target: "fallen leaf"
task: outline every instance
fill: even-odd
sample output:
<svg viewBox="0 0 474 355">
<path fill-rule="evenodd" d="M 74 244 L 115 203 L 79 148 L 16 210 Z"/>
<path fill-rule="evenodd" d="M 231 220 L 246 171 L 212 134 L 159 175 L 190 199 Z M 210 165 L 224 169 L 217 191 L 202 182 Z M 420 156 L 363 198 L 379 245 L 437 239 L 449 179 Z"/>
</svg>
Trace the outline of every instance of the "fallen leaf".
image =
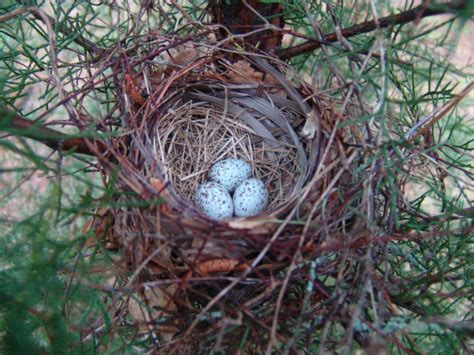
<svg viewBox="0 0 474 355">
<path fill-rule="evenodd" d="M 272 86 L 269 90 L 269 92 L 277 95 L 283 97 L 287 97 L 286 92 L 279 81 L 273 76 L 267 73 L 265 76 L 263 73 L 252 68 L 250 62 L 243 60 L 239 60 L 231 65 L 226 75 L 229 80 L 234 83 L 241 84 L 245 83 L 266 84 Z"/>
<path fill-rule="evenodd" d="M 173 56 L 171 58 L 171 62 L 177 65 L 183 65 L 187 64 L 192 61 L 198 57 L 198 54 L 194 46 L 187 46 L 178 52 Z"/>
<path fill-rule="evenodd" d="M 125 84 L 124 88 L 127 95 L 128 95 L 132 102 L 140 106 L 146 103 L 146 100 L 141 94 L 136 83 L 133 78 L 129 74 L 125 74 L 124 77 L 124 84 Z"/>
<path fill-rule="evenodd" d="M 250 63 L 244 60 L 239 60 L 231 65 L 227 74 L 227 76 L 231 82 L 236 83 L 258 83 L 262 82 L 263 74 L 264 73 L 258 72 L 251 67 Z"/>
<path fill-rule="evenodd" d="M 174 284 L 163 288 L 157 287 L 150 288 L 145 290 L 143 295 L 137 293 L 129 299 L 128 306 L 129 313 L 134 323 L 137 325 L 140 332 L 159 331 L 162 336 L 164 332 L 167 333 L 167 337 L 171 336 L 178 330 L 171 326 L 158 326 L 161 318 L 169 316 L 177 310 L 176 305 L 170 295 L 173 295 L 179 286 Z"/>
<path fill-rule="evenodd" d="M 301 131 L 301 136 L 307 139 L 313 139 L 315 135 L 317 128 L 318 117 L 316 112 L 314 108 L 307 116 L 305 123 Z"/>
<path fill-rule="evenodd" d="M 269 223 L 269 220 L 271 220 L 274 218 L 270 217 L 261 216 L 257 219 L 233 219 L 228 222 L 228 226 L 234 229 L 245 230 L 250 230 L 254 233 L 265 233 L 270 231 L 274 229 L 277 224 L 275 223 Z"/>
<path fill-rule="evenodd" d="M 196 271 L 204 275 L 209 274 L 221 272 L 239 271 L 243 271 L 248 267 L 248 263 L 242 263 L 238 260 L 234 259 L 213 259 L 215 260 L 210 260 L 200 263 L 196 267 Z"/>
</svg>

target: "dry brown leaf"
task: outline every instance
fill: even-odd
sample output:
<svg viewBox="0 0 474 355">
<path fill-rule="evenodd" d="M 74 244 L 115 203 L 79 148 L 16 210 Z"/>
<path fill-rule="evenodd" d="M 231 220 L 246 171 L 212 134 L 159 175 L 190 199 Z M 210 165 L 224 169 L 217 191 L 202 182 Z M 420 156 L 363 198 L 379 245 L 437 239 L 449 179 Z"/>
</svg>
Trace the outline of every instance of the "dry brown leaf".
<svg viewBox="0 0 474 355">
<path fill-rule="evenodd" d="M 199 58 L 205 55 L 201 49 L 197 50 L 193 43 L 186 43 L 185 44 L 172 48 L 167 51 L 163 52 L 158 58 L 160 63 L 164 63 L 164 65 L 157 69 L 158 72 L 170 72 L 178 66 L 182 67 Z"/>
<path fill-rule="evenodd" d="M 239 60 L 231 65 L 227 74 L 227 76 L 231 82 L 236 83 L 262 83 L 263 73 L 258 72 L 251 67 L 250 63 L 244 60 Z"/>
<path fill-rule="evenodd" d="M 228 222 L 228 226 L 234 229 L 245 230 L 250 230 L 254 233 L 268 232 L 275 228 L 276 224 L 268 223 L 268 220 L 274 219 L 271 217 L 265 218 L 265 216 L 261 216 L 257 219 L 233 219 Z"/>
<path fill-rule="evenodd" d="M 178 287 L 175 283 L 162 288 L 158 287 L 150 288 L 145 290 L 145 297 L 147 301 L 149 306 L 157 309 L 157 313 L 154 313 L 155 317 L 157 315 L 162 316 L 166 313 L 172 313 L 176 311 L 176 306 L 170 295 L 174 295 Z"/>
<path fill-rule="evenodd" d="M 200 58 L 206 56 L 206 52 L 200 48 L 196 49 L 193 43 L 185 43 L 185 44 L 161 53 L 156 59 L 159 64 L 158 64 L 153 67 L 153 71 L 150 75 L 150 82 L 155 89 L 179 67 L 183 67 Z"/>
<path fill-rule="evenodd" d="M 210 260 L 200 263 L 196 266 L 196 270 L 200 273 L 205 275 L 208 274 L 222 272 L 239 271 L 243 271 L 248 267 L 248 263 L 240 263 L 240 261 L 235 259 L 213 259 L 215 260 Z"/>
<path fill-rule="evenodd" d="M 276 87 L 270 89 L 270 92 L 283 97 L 287 97 L 285 90 L 281 87 L 280 83 L 276 78 L 271 75 L 263 73 L 252 68 L 250 62 L 243 60 L 239 60 L 231 65 L 228 72 L 226 74 L 227 78 L 232 82 L 237 84 L 250 83 L 275 85 Z"/>
<path fill-rule="evenodd" d="M 173 56 L 171 58 L 171 62 L 177 65 L 183 65 L 187 64 L 195 59 L 197 59 L 198 55 L 198 54 L 194 46 L 187 46 L 178 52 Z"/>
<path fill-rule="evenodd" d="M 133 322 L 137 325 L 140 332 L 145 332 L 149 331 L 149 327 L 148 323 L 151 321 L 151 317 L 148 311 L 142 304 L 142 303 L 136 294 L 134 297 L 130 297 L 128 304 L 128 310 Z"/>
<path fill-rule="evenodd" d="M 124 88 L 127 95 L 128 95 L 132 102 L 140 106 L 146 103 L 146 100 L 141 94 L 136 83 L 133 78 L 129 74 L 125 74 L 124 77 L 124 84 L 125 84 Z"/>
<path fill-rule="evenodd" d="M 314 108 L 307 116 L 305 123 L 301 131 L 301 136 L 305 138 L 310 140 L 314 138 L 317 128 L 318 117 L 316 112 Z"/>
<path fill-rule="evenodd" d="M 160 318 L 165 317 L 177 310 L 176 305 L 170 296 L 176 292 L 178 286 L 173 284 L 163 288 L 157 287 L 144 290 L 144 297 L 138 293 L 129 299 L 128 306 L 129 313 L 134 323 L 137 325 L 140 332 L 159 331 L 161 336 L 165 332 L 167 336 L 171 336 L 177 331 L 173 327 L 167 326 L 156 326 Z"/>
</svg>

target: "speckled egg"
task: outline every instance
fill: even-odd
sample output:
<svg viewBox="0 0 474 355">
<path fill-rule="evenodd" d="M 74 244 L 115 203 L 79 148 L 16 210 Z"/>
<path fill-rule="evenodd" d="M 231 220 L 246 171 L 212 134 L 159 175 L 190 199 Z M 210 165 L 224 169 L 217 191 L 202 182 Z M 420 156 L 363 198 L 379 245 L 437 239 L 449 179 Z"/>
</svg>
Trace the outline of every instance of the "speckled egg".
<svg viewBox="0 0 474 355">
<path fill-rule="evenodd" d="M 233 213 L 233 203 L 232 198 L 227 190 L 221 185 L 215 182 L 207 182 L 200 185 L 197 189 L 195 196 L 195 204 L 203 211 L 205 215 L 214 220 L 223 220 L 232 217 Z"/>
<path fill-rule="evenodd" d="M 233 196 L 234 211 L 235 217 L 249 217 L 256 216 L 264 210 L 268 203 L 269 194 L 268 191 L 261 180 L 254 178 L 246 180 L 237 187 Z"/>
<path fill-rule="evenodd" d="M 212 166 L 209 172 L 209 176 L 211 180 L 216 182 L 222 185 L 227 191 L 232 192 L 245 180 L 252 176 L 252 169 L 250 164 L 240 159 L 229 158 L 219 161 Z"/>
</svg>

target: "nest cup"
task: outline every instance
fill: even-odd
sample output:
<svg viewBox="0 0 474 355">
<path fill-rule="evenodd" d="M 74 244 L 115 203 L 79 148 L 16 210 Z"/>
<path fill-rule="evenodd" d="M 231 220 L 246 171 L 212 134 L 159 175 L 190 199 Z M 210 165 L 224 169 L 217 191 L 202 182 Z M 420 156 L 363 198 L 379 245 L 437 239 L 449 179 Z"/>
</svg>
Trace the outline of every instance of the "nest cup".
<svg viewBox="0 0 474 355">
<path fill-rule="evenodd" d="M 252 166 L 253 176 L 263 181 L 269 192 L 269 203 L 264 213 L 270 213 L 281 206 L 296 193 L 304 172 L 305 158 L 302 162 L 298 156 L 298 149 L 283 129 L 271 124 L 268 118 L 260 114 L 256 115 L 255 122 L 261 123 L 262 127 L 256 127 L 261 130 L 265 128 L 272 134 L 273 138 L 265 138 L 238 116 L 227 111 L 209 102 L 194 99 L 186 102 L 179 102 L 158 121 L 153 129 L 155 134 L 155 156 L 161 167 L 166 180 L 170 181 L 178 197 L 191 202 L 198 185 L 209 180 L 208 173 L 212 165 L 225 158 L 237 158 L 246 161 Z M 295 112 L 284 111 L 280 114 L 289 121 L 297 122 L 302 121 Z M 272 104 L 266 101 L 267 106 Z M 301 144 L 299 149 L 304 149 Z"/>
<path fill-rule="evenodd" d="M 265 61 L 254 64 L 263 71 L 268 70 L 269 82 L 251 83 L 237 83 L 218 80 L 200 80 L 198 84 L 179 84 L 169 89 L 171 98 L 146 119 L 150 124 L 143 139 L 146 148 L 153 152 L 153 156 L 145 159 L 143 172 L 145 176 L 151 174 L 165 181 L 173 198 L 169 203 L 188 207 L 193 213 L 202 214 L 194 205 L 193 198 L 198 185 L 209 180 L 208 173 L 213 164 L 225 158 L 238 158 L 248 162 L 252 166 L 253 176 L 263 181 L 269 192 L 269 203 L 263 215 L 277 214 L 288 207 L 287 202 L 295 200 L 311 173 L 307 163 L 315 142 L 301 137 L 300 133 L 311 111 L 289 80 Z M 285 87 L 291 91 L 286 93 Z"/>
</svg>

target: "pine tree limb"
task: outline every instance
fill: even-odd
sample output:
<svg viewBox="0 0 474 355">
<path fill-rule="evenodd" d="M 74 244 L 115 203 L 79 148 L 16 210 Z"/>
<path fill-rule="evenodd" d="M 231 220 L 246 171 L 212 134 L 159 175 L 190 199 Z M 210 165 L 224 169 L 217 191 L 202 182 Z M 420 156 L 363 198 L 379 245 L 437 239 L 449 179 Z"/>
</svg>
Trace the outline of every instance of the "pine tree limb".
<svg viewBox="0 0 474 355">
<path fill-rule="evenodd" d="M 447 3 L 429 5 L 423 4 L 412 9 L 395 15 L 391 15 L 378 19 L 378 21 L 372 20 L 357 24 L 351 27 L 342 30 L 341 33 L 344 38 L 348 38 L 373 31 L 379 28 L 386 28 L 392 26 L 406 24 L 420 19 L 426 17 L 444 14 L 464 9 L 469 2 L 465 0 Z M 324 36 L 321 40 L 313 39 L 307 41 L 297 46 L 281 49 L 277 53 L 280 59 L 286 60 L 299 55 L 310 52 L 327 44 L 339 41 L 336 31 Z"/>
<path fill-rule="evenodd" d="M 42 143 L 55 150 L 66 151 L 70 151 L 76 153 L 95 156 L 95 154 L 88 144 L 85 138 L 81 137 L 72 137 L 62 133 L 39 124 L 35 122 L 24 118 L 17 114 L 1 110 L 0 113 L 0 130 L 15 136 L 28 138 Z M 104 151 L 104 142 L 91 140 L 91 143 L 96 145 L 99 151 Z"/>
<path fill-rule="evenodd" d="M 30 13 L 37 19 L 43 22 L 46 21 L 39 12 L 37 7 L 33 6 L 24 6 L 11 11 L 3 15 L 0 15 L 0 22 L 4 22 L 16 17 L 22 15 L 26 13 Z M 102 53 L 107 49 L 98 47 L 91 41 L 83 37 L 81 33 L 80 35 L 75 35 L 73 41 L 77 44 L 81 46 L 86 50 L 93 53 L 98 54 Z M 65 23 L 61 22 L 59 23 L 52 17 L 44 13 L 43 15 L 47 18 L 53 27 L 58 28 L 61 33 L 69 36 L 78 32 L 73 28 L 68 27 Z"/>
</svg>

